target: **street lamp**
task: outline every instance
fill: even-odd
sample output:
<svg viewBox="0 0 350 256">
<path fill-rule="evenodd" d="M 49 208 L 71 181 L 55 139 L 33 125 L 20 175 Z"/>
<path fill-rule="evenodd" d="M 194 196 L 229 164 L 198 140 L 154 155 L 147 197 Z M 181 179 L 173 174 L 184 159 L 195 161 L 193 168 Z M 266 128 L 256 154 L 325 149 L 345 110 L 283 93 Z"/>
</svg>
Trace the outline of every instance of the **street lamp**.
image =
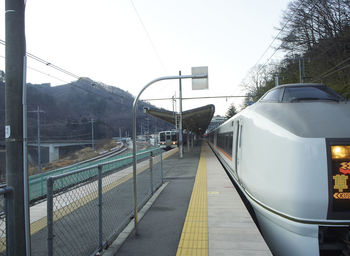
<svg viewBox="0 0 350 256">
<path fill-rule="evenodd" d="M 204 89 L 208 88 L 208 67 L 192 67 L 192 75 L 186 75 L 170 76 L 160 77 L 151 81 L 143 87 L 135 99 L 133 103 L 133 132 L 132 136 L 133 142 L 133 174 L 134 196 L 134 216 L 135 230 L 135 234 L 137 234 L 137 224 L 138 220 L 137 211 L 137 187 L 136 174 L 137 176 L 136 169 L 137 165 L 136 154 L 136 114 L 137 104 L 139 99 L 141 95 L 145 90 L 147 88 L 151 85 L 159 81 L 166 80 L 183 79 L 187 79 L 192 78 L 192 90 Z M 205 87 L 206 84 L 206 88 Z"/>
</svg>

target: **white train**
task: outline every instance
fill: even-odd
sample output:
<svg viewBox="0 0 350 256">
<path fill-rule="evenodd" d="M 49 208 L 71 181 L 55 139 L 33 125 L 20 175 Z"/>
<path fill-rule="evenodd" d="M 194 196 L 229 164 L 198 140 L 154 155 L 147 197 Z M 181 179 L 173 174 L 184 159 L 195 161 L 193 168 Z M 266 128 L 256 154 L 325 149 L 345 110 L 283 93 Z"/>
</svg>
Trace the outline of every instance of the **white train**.
<svg viewBox="0 0 350 256">
<path fill-rule="evenodd" d="M 228 120 L 209 134 L 209 143 L 229 172 L 253 208 L 263 235 L 274 255 L 338 255 L 350 253 L 350 103 L 326 86 L 317 84 L 291 84 L 276 87 L 267 92 L 259 101 Z"/>
<path fill-rule="evenodd" d="M 177 147 L 178 141 L 178 135 L 177 131 L 160 131 L 158 135 L 159 146 L 162 148 L 173 148 Z"/>
</svg>

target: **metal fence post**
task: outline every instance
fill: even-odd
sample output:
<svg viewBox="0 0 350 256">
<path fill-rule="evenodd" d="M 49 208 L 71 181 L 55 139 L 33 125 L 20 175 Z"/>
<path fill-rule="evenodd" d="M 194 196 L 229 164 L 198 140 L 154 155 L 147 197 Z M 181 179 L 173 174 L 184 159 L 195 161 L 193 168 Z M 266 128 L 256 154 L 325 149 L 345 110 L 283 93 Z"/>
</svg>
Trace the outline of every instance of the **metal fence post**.
<svg viewBox="0 0 350 256">
<path fill-rule="evenodd" d="M 103 238 L 102 221 L 102 184 L 102 165 L 99 165 L 98 168 L 98 200 L 99 218 L 99 249 L 102 250 Z"/>
<path fill-rule="evenodd" d="M 150 178 L 151 194 L 155 193 L 154 192 L 153 185 L 153 153 L 151 150 L 150 155 L 150 164 L 149 162 L 150 168 Z"/>
<path fill-rule="evenodd" d="M 40 184 L 41 190 L 40 188 L 41 194 L 42 196 L 44 193 L 44 189 L 43 185 L 44 187 L 43 182 L 43 176 L 41 173 L 40 176 L 41 174 L 40 179 Z"/>
<path fill-rule="evenodd" d="M 161 150 L 160 154 L 160 158 L 161 172 L 161 184 L 163 184 L 164 183 L 163 178 L 163 160 L 162 156 L 163 152 Z"/>
<path fill-rule="evenodd" d="M 194 137 L 191 133 L 191 149 L 193 152 L 194 142 Z"/>
<path fill-rule="evenodd" d="M 51 256 L 53 255 L 53 189 L 54 179 L 51 177 L 50 176 L 47 180 L 47 224 L 48 236 L 47 241 L 48 251 L 48 255 Z"/>
<path fill-rule="evenodd" d="M 188 130 L 187 133 L 187 151 L 190 152 L 190 140 L 188 139 L 190 139 L 189 135 L 190 137 Z"/>
</svg>

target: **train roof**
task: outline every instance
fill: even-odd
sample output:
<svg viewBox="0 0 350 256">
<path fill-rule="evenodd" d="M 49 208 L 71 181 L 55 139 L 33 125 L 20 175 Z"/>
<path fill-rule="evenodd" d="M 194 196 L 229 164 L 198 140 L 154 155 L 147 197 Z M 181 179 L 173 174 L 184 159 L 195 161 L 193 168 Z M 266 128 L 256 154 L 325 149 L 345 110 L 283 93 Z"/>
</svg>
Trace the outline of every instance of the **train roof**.
<svg viewBox="0 0 350 256">
<path fill-rule="evenodd" d="M 259 102 L 251 106 L 250 110 L 266 118 L 294 134 L 301 137 L 316 138 L 324 137 L 327 138 L 350 138 L 350 104 L 346 102 L 341 102 L 309 101 L 310 102 L 287 103 L 279 103 Z"/>
</svg>

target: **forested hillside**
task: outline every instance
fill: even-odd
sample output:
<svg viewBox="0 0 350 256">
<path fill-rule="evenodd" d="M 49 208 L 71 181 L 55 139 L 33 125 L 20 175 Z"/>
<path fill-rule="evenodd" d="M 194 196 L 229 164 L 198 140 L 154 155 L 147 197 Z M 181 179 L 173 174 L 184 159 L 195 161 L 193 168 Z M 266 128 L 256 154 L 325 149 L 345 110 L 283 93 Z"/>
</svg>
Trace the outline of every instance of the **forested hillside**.
<svg viewBox="0 0 350 256">
<path fill-rule="evenodd" d="M 115 137 L 119 136 L 120 131 L 122 136 L 131 135 L 132 129 L 132 105 L 134 98 L 131 94 L 116 87 L 97 83 L 87 78 L 83 78 L 69 84 L 53 87 L 48 84 L 28 84 L 27 96 L 28 110 L 28 134 L 29 140 L 36 140 L 37 136 L 37 115 L 36 111 L 39 106 L 40 110 L 40 132 L 42 140 L 66 140 L 87 139 L 91 139 L 91 120 L 93 120 L 94 126 L 94 135 L 95 139 L 101 139 Z M 173 127 L 169 124 L 145 114 L 142 109 L 145 107 L 153 107 L 149 104 L 144 102 L 139 102 L 137 113 L 137 133 L 149 131 L 153 132 L 165 129 L 169 129 Z M 0 81 L 0 140 L 4 141 L 5 99 L 5 85 L 3 81 Z"/>
<path fill-rule="evenodd" d="M 275 51 L 285 51 L 285 57 L 278 63 L 271 61 L 267 64 L 255 66 L 251 71 L 249 77 L 244 81 L 242 85 L 247 91 L 247 95 L 252 97 L 244 103 L 247 105 L 249 101 L 257 101 L 264 93 L 275 85 L 275 77 L 278 76 L 281 84 L 292 83 L 298 83 L 302 81 L 308 83 L 323 83 L 334 89 L 346 97 L 350 97 L 350 2 L 346 0 L 292 0 L 282 18 L 278 36 L 279 44 Z"/>
</svg>

